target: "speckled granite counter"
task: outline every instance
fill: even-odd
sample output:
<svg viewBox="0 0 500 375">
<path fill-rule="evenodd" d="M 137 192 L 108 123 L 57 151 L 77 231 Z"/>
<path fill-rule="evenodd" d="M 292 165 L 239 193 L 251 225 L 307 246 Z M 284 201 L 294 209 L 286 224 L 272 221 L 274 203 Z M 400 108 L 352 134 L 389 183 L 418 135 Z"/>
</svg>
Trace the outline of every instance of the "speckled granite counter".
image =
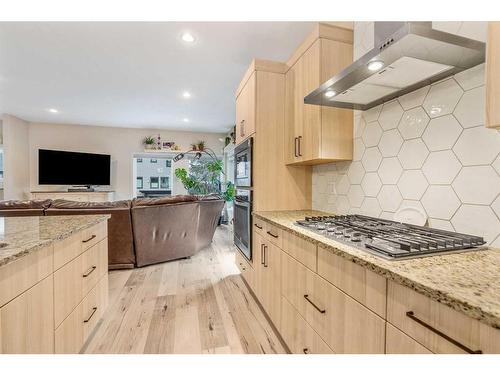
<svg viewBox="0 0 500 375">
<path fill-rule="evenodd" d="M 489 248 L 485 250 L 434 256 L 409 260 L 389 261 L 356 248 L 311 232 L 294 224 L 296 220 L 301 219 L 305 216 L 314 216 L 326 214 L 318 211 L 277 211 L 275 212 L 255 212 L 254 216 L 295 234 L 307 240 L 318 244 L 319 250 L 330 251 L 389 279 L 411 288 L 429 297 L 469 316 L 496 328 L 500 328 L 500 249 Z"/>
<path fill-rule="evenodd" d="M 56 216 L 4 217 L 0 218 L 0 247 L 2 243 L 8 244 L 0 248 L 0 267 L 5 265 L 19 258 L 55 242 L 66 238 L 73 234 L 109 219 L 111 215 L 74 215 L 70 216 Z"/>
</svg>

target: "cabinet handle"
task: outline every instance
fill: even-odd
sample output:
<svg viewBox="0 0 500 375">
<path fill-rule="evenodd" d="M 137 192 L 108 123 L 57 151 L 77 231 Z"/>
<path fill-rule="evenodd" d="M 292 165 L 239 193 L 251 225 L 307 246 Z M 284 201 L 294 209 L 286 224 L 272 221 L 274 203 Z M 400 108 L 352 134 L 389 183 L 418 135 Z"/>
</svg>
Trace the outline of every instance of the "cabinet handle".
<svg viewBox="0 0 500 375">
<path fill-rule="evenodd" d="M 407 311 L 406 316 L 417 323 L 443 338 L 464 351 L 470 354 L 482 354 L 482 350 L 472 350 L 437 329 L 431 326 L 427 323 L 420 319 L 421 318 L 416 317 L 413 311 Z"/>
<path fill-rule="evenodd" d="M 82 243 L 86 243 L 96 238 L 96 235 L 92 235 L 91 237 L 85 240 L 82 240 Z"/>
<path fill-rule="evenodd" d="M 309 349 L 308 348 L 304 348 L 303 351 L 304 354 L 309 354 Z"/>
<path fill-rule="evenodd" d="M 84 320 L 84 323 L 88 323 L 90 321 L 97 310 L 97 307 L 94 307 L 92 310 L 92 311 L 88 318 Z"/>
<path fill-rule="evenodd" d="M 298 155 L 299 157 L 302 156 L 301 149 L 301 144 L 302 136 L 299 136 L 298 139 Z"/>
<path fill-rule="evenodd" d="M 298 141 L 298 137 L 295 137 L 294 140 L 294 156 L 296 157 L 300 156 L 298 154 L 298 144 L 297 146 Z"/>
<path fill-rule="evenodd" d="M 256 223 L 253 225 L 259 229 L 263 229 L 264 228 Z"/>
<path fill-rule="evenodd" d="M 268 234 L 273 237 L 277 239 L 279 236 L 272 233 L 273 232 L 267 231 L 267 235 Z"/>
<path fill-rule="evenodd" d="M 83 274 L 83 278 L 86 278 L 87 277 L 94 272 L 97 267 L 98 266 L 93 266 L 87 270 L 88 271 Z"/>
<path fill-rule="evenodd" d="M 263 244 L 261 244 L 261 264 L 262 266 L 265 262 L 264 261 L 264 251 L 265 245 Z"/>
<path fill-rule="evenodd" d="M 268 262 L 267 264 L 268 259 L 267 250 L 268 250 L 268 246 L 266 245 L 264 245 L 264 267 L 268 268 Z"/>
<path fill-rule="evenodd" d="M 319 308 L 316 304 L 309 299 L 309 295 L 307 294 L 305 294 L 304 297 L 312 306 L 322 314 L 326 313 L 326 310 L 324 309 Z"/>
</svg>

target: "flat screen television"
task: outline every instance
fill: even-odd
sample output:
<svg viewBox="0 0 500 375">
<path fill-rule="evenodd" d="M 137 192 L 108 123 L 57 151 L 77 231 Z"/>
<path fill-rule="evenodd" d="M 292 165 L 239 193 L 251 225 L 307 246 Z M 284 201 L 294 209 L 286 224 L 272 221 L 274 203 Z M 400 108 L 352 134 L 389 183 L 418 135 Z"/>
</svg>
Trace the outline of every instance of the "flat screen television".
<svg viewBox="0 0 500 375">
<path fill-rule="evenodd" d="M 110 185 L 110 155 L 52 150 L 39 149 L 38 156 L 38 173 L 40 185 L 71 185 L 75 186 Z"/>
</svg>

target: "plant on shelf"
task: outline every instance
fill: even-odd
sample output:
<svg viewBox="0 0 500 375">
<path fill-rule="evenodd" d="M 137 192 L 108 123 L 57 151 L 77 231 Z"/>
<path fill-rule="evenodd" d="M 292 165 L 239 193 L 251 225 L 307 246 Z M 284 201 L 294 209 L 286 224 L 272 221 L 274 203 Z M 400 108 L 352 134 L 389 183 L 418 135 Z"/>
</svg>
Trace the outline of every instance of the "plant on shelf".
<svg viewBox="0 0 500 375">
<path fill-rule="evenodd" d="M 145 147 L 145 149 L 153 149 L 155 148 L 155 144 L 157 143 L 156 139 L 152 136 L 148 136 L 143 139 L 143 144 Z"/>
<path fill-rule="evenodd" d="M 195 146 L 197 146 L 197 150 L 200 151 L 204 151 L 205 147 L 205 141 L 198 141 L 197 145 Z"/>
</svg>

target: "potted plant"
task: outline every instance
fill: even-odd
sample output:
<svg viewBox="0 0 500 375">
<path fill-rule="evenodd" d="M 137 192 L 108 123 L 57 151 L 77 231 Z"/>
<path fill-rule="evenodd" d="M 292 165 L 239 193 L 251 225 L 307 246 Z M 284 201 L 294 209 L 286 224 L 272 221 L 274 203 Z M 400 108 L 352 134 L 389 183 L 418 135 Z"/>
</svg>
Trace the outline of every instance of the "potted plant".
<svg viewBox="0 0 500 375">
<path fill-rule="evenodd" d="M 197 146 L 197 150 L 200 151 L 204 151 L 205 147 L 205 141 L 198 141 L 197 145 L 195 146 Z"/>
<path fill-rule="evenodd" d="M 145 149 L 152 150 L 150 149 L 155 149 L 155 145 L 157 141 L 156 140 L 155 138 L 151 136 L 148 136 L 143 139 L 143 144 L 145 148 Z"/>
</svg>

